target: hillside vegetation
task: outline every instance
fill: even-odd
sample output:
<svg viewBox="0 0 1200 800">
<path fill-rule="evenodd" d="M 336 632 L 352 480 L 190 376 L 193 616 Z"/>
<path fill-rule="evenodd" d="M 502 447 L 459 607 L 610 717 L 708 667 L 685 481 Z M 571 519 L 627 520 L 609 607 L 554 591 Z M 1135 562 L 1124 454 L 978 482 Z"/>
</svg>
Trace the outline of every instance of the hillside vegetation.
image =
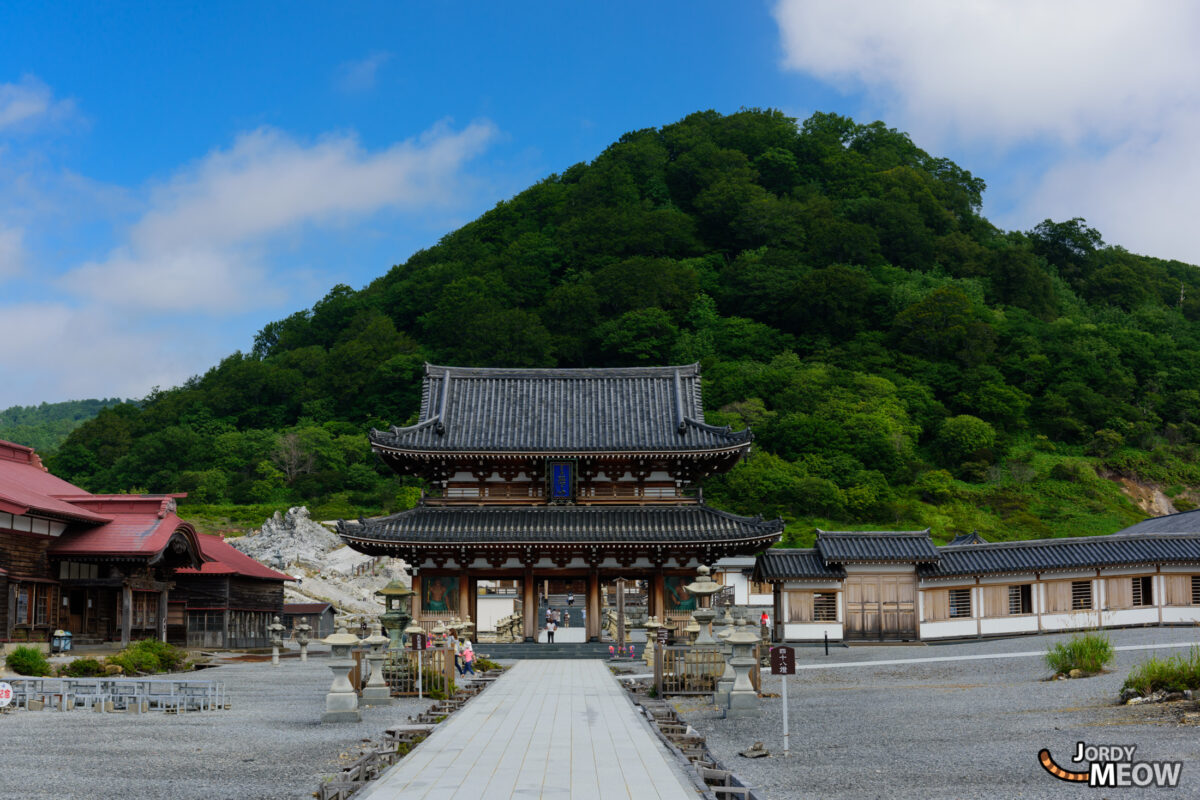
<svg viewBox="0 0 1200 800">
<path fill-rule="evenodd" d="M 789 522 L 789 541 L 808 541 L 813 527 L 931 527 L 939 538 L 974 529 L 995 539 L 1110 533 L 1144 516 L 1109 477 L 1156 483 L 1184 509 L 1200 484 L 1200 275 L 1189 265 L 1130 254 L 1079 219 L 1044 222 L 1029 232 L 1000 231 L 979 214 L 984 182 L 953 163 L 924 153 L 902 132 L 821 112 L 800 124 L 777 111 L 746 110 L 729 116 L 703 111 L 667 127 L 630 132 L 588 164 L 577 164 L 530 187 L 359 290 L 337 285 L 314 307 L 265 326 L 252 345 L 179 387 L 107 409 L 72 433 L 53 461 L 55 471 L 94 490 L 185 490 L 195 504 L 310 503 L 315 515 L 353 516 L 407 507 L 418 492 L 386 473 L 366 446 L 367 428 L 412 422 L 417 411 L 423 362 L 491 366 L 608 366 L 702 362 L 709 421 L 753 428 L 757 437 L 754 457 L 705 487 L 709 502 L 740 513 L 782 514 Z"/>
<path fill-rule="evenodd" d="M 0 412 L 0 438 L 37 449 L 43 455 L 49 455 L 67 438 L 68 434 L 85 421 L 94 417 L 104 408 L 121 403 L 119 398 L 106 399 L 92 399 L 51 403 L 44 402 L 37 406 L 12 406 Z"/>
</svg>

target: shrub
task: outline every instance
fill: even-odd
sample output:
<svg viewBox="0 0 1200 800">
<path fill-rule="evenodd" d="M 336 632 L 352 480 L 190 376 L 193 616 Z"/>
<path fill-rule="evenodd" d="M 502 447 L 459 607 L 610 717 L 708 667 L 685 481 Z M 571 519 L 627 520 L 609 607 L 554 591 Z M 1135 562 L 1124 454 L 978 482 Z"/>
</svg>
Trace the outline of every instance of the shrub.
<svg viewBox="0 0 1200 800">
<path fill-rule="evenodd" d="M 6 666 L 18 674 L 28 676 L 46 676 L 51 674 L 51 666 L 41 651 L 35 647 L 27 646 L 19 646 L 9 653 L 6 658 Z"/>
<path fill-rule="evenodd" d="M 121 667 L 126 674 L 151 673 L 178 671 L 186 665 L 187 657 L 186 651 L 155 639 L 144 639 L 131 644 L 118 653 L 107 658 L 107 662 Z"/>
<path fill-rule="evenodd" d="M 59 669 L 59 674 L 63 676 L 72 677 L 88 677 L 103 676 L 105 673 L 105 665 L 96 659 L 89 657 L 80 657 L 73 660 Z"/>
<path fill-rule="evenodd" d="M 1068 642 L 1059 642 L 1050 647 L 1045 657 L 1048 665 L 1056 673 L 1067 673 L 1074 669 L 1078 669 L 1090 674 L 1100 672 L 1114 657 L 1113 647 L 1107 636 L 1096 632 L 1089 632 L 1072 637 Z"/>
<path fill-rule="evenodd" d="M 1158 658 L 1151 658 L 1135 667 L 1123 685 L 1122 689 L 1131 688 L 1146 696 L 1160 690 L 1169 691 L 1181 691 L 1200 688 L 1200 647 L 1194 645 L 1186 656 L 1178 654 L 1162 659 Z"/>
<path fill-rule="evenodd" d="M 495 669 L 500 669 L 501 665 L 491 659 L 481 656 L 477 656 L 474 662 L 474 669 L 478 672 L 482 672 Z"/>
</svg>

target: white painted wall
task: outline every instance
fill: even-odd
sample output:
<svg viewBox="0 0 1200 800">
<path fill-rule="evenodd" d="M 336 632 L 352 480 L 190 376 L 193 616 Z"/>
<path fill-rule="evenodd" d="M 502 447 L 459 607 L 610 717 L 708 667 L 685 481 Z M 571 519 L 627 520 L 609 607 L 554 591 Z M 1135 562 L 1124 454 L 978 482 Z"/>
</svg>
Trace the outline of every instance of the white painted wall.
<svg viewBox="0 0 1200 800">
<path fill-rule="evenodd" d="M 515 612 L 515 598 L 508 596 L 478 596 L 477 601 L 477 617 L 475 621 L 478 631 L 495 631 L 498 620 Z"/>
<path fill-rule="evenodd" d="M 1200 623 L 1200 606 L 1189 606 L 1185 607 L 1167 606 L 1162 608 L 1162 619 L 1164 623 Z"/>
<path fill-rule="evenodd" d="M 983 635 L 994 635 L 1033 632 L 1037 632 L 1038 628 L 1037 616 L 1032 614 L 993 618 L 981 618 L 980 623 L 980 630 Z"/>
<path fill-rule="evenodd" d="M 843 637 L 843 627 L 841 623 L 784 623 L 784 640 L 789 641 L 823 641 L 826 634 L 831 641 L 840 641 Z"/>
<path fill-rule="evenodd" d="M 918 623 L 918 634 L 921 639 L 954 638 L 974 637 L 976 633 L 976 621 L 971 618 L 957 618 L 952 620 Z"/>
</svg>

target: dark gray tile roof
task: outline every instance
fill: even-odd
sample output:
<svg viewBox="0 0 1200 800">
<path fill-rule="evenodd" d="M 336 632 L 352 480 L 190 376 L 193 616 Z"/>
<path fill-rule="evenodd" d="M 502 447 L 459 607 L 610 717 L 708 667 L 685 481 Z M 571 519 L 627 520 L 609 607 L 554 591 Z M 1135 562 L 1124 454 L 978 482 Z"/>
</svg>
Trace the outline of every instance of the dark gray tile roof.
<svg viewBox="0 0 1200 800">
<path fill-rule="evenodd" d="M 952 546 L 974 544 L 985 544 L 989 542 L 976 531 L 955 536 L 951 541 L 947 543 L 947 546 Z"/>
<path fill-rule="evenodd" d="M 816 548 L 827 562 L 836 563 L 892 562 L 918 563 L 935 562 L 939 559 L 938 551 L 932 543 L 928 529 L 922 531 L 818 532 Z"/>
<path fill-rule="evenodd" d="M 415 426 L 370 432 L 372 445 L 416 451 L 490 452 L 690 451 L 728 448 L 748 444 L 752 434 L 704 424 L 701 397 L 701 383 L 698 364 L 671 367 L 646 367 L 614 369 L 509 369 L 426 366 L 420 415 Z"/>
<path fill-rule="evenodd" d="M 1200 533 L 1200 510 L 1192 510 L 1148 519 L 1122 530 L 1118 534 L 1146 534 L 1153 533 L 1164 534 L 1187 533 Z"/>
<path fill-rule="evenodd" d="M 530 543 L 568 544 L 579 543 L 647 543 L 652 544 L 721 542 L 740 540 L 764 540 L 764 548 L 778 539 L 783 529 L 783 521 L 738 516 L 700 504 L 671 506 L 422 506 L 386 517 L 338 524 L 339 533 L 348 542 L 362 540 L 395 543 L 477 543 L 481 544 Z"/>
<path fill-rule="evenodd" d="M 940 548 L 941 558 L 939 562 L 918 567 L 922 577 L 930 577 L 1093 568 L 1127 565 L 1182 563 L 1200 563 L 1200 534 L 1122 534 L 1107 536 L 994 543 Z"/>
<path fill-rule="evenodd" d="M 816 549 L 799 549 L 773 548 L 761 554 L 756 561 L 755 572 L 755 579 L 761 581 L 777 581 L 801 579 L 840 579 L 845 577 L 845 570 L 839 565 L 826 563 Z"/>
</svg>

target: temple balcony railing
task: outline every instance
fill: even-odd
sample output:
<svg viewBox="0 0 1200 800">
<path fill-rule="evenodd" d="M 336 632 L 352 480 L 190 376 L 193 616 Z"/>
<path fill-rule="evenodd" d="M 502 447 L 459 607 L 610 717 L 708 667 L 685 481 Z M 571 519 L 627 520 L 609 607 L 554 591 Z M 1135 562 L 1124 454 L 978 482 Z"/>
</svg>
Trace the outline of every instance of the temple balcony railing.
<svg viewBox="0 0 1200 800">
<path fill-rule="evenodd" d="M 591 484 L 581 484 L 577 487 L 574 502 L 581 504 L 644 504 L 662 502 L 690 504 L 700 502 L 700 493 L 690 487 L 682 488 L 672 484 L 595 483 Z M 431 505 L 463 503 L 470 504 L 538 504 L 547 500 L 544 485 L 531 483 L 486 483 L 482 484 L 449 484 L 439 496 L 429 495 L 424 498 Z"/>
</svg>

